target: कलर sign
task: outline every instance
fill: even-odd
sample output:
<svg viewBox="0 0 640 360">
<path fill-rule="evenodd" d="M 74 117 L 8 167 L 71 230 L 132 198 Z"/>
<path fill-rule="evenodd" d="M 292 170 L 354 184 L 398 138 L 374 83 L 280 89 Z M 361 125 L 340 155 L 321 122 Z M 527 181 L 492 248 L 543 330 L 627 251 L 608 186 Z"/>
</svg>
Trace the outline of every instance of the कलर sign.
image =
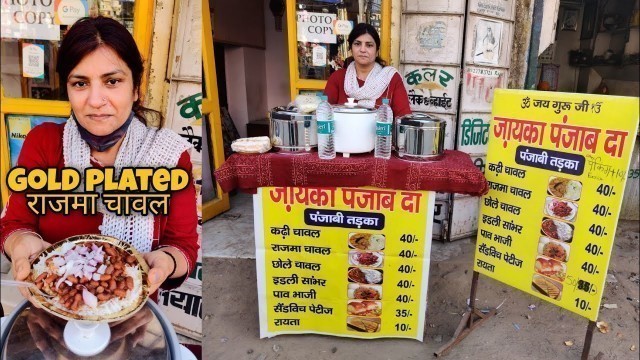
<svg viewBox="0 0 640 360">
<path fill-rule="evenodd" d="M 402 65 L 400 69 L 408 95 L 410 105 L 412 110 L 443 113 L 454 113 L 457 106 L 457 99 L 459 79 L 459 68 L 436 65 Z"/>
<path fill-rule="evenodd" d="M 297 11 L 297 41 L 303 42 L 324 43 L 335 44 L 337 41 L 336 34 L 334 30 L 334 25 L 336 21 L 336 14 L 317 13 L 304 11 Z"/>
<path fill-rule="evenodd" d="M 55 41 L 60 40 L 60 27 L 54 23 L 55 13 L 53 0 L 13 0 L 9 1 L 5 0 L 2 4 L 0 15 L 1 19 L 1 35 L 3 38 L 24 39 L 50 40 Z"/>
</svg>

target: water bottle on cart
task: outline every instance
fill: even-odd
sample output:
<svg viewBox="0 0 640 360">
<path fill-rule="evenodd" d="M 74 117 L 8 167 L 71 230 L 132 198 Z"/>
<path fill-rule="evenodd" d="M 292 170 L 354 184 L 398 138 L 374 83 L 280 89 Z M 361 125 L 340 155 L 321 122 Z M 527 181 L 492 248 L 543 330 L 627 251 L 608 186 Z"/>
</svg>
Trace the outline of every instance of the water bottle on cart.
<svg viewBox="0 0 640 360">
<path fill-rule="evenodd" d="M 391 153 L 392 139 L 393 113 L 391 108 L 389 105 L 389 99 L 383 97 L 382 104 L 377 110 L 376 131 L 376 139 L 374 156 L 377 158 L 390 159 Z"/>
<path fill-rule="evenodd" d="M 319 158 L 327 160 L 334 159 L 336 155 L 334 140 L 334 135 L 335 127 L 333 117 L 333 110 L 330 104 L 328 103 L 326 95 L 320 95 L 321 101 L 316 110 L 317 129 L 318 151 Z"/>
</svg>

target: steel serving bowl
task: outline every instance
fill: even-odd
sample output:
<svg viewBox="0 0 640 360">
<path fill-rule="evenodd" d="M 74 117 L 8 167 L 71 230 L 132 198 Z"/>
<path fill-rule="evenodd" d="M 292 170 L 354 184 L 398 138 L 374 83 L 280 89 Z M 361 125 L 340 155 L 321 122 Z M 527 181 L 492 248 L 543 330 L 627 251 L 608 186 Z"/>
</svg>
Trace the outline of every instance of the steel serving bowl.
<svg viewBox="0 0 640 360">
<path fill-rule="evenodd" d="M 424 113 L 415 113 L 396 118 L 394 125 L 394 131 L 393 144 L 398 157 L 403 159 L 416 160 L 438 160 L 444 151 L 444 144 L 446 121 Z"/>
<path fill-rule="evenodd" d="M 287 152 L 310 152 L 317 147 L 317 123 L 315 114 L 306 114 L 300 113 L 295 109 L 286 109 L 283 107 L 275 107 L 269 114 L 270 116 L 269 127 L 271 143 L 276 151 Z"/>
</svg>

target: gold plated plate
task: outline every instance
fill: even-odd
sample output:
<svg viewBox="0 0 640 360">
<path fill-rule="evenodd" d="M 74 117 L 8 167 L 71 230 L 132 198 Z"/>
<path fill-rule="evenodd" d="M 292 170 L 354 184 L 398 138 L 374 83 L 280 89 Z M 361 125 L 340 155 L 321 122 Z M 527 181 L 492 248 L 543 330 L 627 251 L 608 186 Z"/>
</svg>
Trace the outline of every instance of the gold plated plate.
<svg viewBox="0 0 640 360">
<path fill-rule="evenodd" d="M 28 288 L 34 300 L 40 304 L 44 310 L 55 316 L 68 320 L 80 320 L 98 322 L 112 322 L 124 320 L 132 316 L 143 307 L 148 298 L 149 294 L 148 272 L 149 268 L 142 256 L 132 245 L 113 237 L 102 235 L 89 234 L 85 235 L 78 235 L 67 238 L 57 243 L 42 251 L 35 259 L 32 263 L 31 273 L 34 280 L 43 272 L 38 272 L 33 266 L 47 260 L 52 254 L 67 244 L 71 243 L 77 245 L 92 242 L 99 246 L 100 243 L 107 243 L 116 247 L 122 251 L 135 257 L 139 272 L 138 278 L 141 282 L 141 292 L 135 299 L 123 308 L 112 313 L 94 314 L 81 314 L 75 313 L 59 304 L 59 298 L 55 297 L 51 299 L 45 297 L 36 289 Z M 129 301 L 130 291 L 126 298 L 118 301 Z"/>
</svg>

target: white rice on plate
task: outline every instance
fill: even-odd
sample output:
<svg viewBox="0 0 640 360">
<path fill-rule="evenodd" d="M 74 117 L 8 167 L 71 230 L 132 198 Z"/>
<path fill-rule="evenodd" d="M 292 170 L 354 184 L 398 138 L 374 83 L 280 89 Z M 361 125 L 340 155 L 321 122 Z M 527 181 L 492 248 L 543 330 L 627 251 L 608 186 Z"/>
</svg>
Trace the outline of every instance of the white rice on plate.
<svg viewBox="0 0 640 360">
<path fill-rule="evenodd" d="M 570 225 L 560 221 L 553 220 L 553 221 L 556 226 L 559 240 L 566 241 L 572 240 L 571 239 L 573 235 L 573 230 Z"/>
<path fill-rule="evenodd" d="M 384 235 L 375 234 L 371 236 L 369 245 L 368 250 L 380 250 L 384 249 L 385 245 L 385 239 Z"/>
<path fill-rule="evenodd" d="M 574 180 L 570 180 L 567 184 L 567 186 L 565 194 L 565 198 L 569 199 L 570 200 L 578 200 L 580 197 L 582 186 L 580 182 Z"/>
<path fill-rule="evenodd" d="M 372 284 L 379 284 L 382 280 L 382 275 L 379 271 L 370 269 L 361 269 L 365 276 L 367 283 Z"/>
</svg>

